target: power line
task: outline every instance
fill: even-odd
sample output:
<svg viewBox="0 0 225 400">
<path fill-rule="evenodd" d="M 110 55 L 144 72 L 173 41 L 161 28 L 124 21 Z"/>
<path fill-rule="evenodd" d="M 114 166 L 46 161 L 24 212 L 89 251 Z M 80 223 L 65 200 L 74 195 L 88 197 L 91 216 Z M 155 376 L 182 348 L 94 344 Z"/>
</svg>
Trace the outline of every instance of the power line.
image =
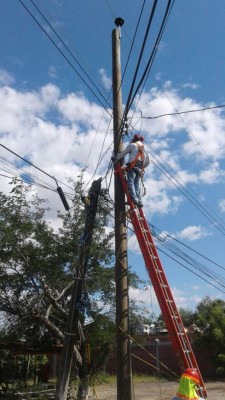
<svg viewBox="0 0 225 400">
<path fill-rule="evenodd" d="M 225 293 L 225 278 L 220 275 L 216 274 L 215 271 L 207 267 L 174 245 L 171 241 L 173 241 L 188 249 L 190 251 L 194 253 L 208 262 L 216 266 L 225 271 L 225 267 L 222 266 L 199 252 L 188 246 L 183 242 L 175 238 L 168 234 L 164 234 L 164 237 L 160 236 L 161 231 L 154 225 L 147 221 L 153 236 L 156 239 L 157 243 L 163 247 L 167 248 L 167 250 L 177 257 L 177 259 L 172 256 L 157 246 L 158 250 L 193 274 L 197 276 L 201 279 L 217 289 L 222 292 Z M 200 273 L 196 272 L 188 266 L 184 265 L 181 261 L 187 262 L 189 266 L 190 265 Z M 132 232 L 131 236 L 135 233 L 131 227 L 127 226 L 128 230 Z M 207 279 L 211 278 L 215 283 Z M 156 235 L 156 229 L 159 233 Z M 114 216 L 110 214 L 111 217 L 114 218 Z M 169 237 L 170 241 L 167 241 Z M 204 275 L 207 277 L 205 279 Z M 221 285 L 222 289 L 219 287 Z"/>
<path fill-rule="evenodd" d="M 134 93 L 132 98 L 129 103 L 128 109 L 130 109 L 131 106 L 137 93 L 141 86 L 144 79 L 148 77 L 150 70 L 151 67 L 153 63 L 161 38 L 164 31 L 167 20 L 172 7 L 174 3 L 174 0 L 169 0 L 167 4 L 166 10 L 161 25 L 156 41 L 149 59 L 149 61 L 148 61 L 143 74 L 140 80 Z"/>
<path fill-rule="evenodd" d="M 219 274 L 215 272 L 215 269 L 213 270 L 207 267 L 203 264 L 195 259 L 194 258 L 183 251 L 177 246 L 173 243 L 173 239 L 169 238 L 165 235 L 164 237 L 155 235 L 155 237 L 158 243 L 165 248 L 166 248 L 176 256 L 188 264 L 188 265 L 193 267 L 203 274 L 217 282 L 218 285 L 223 287 L 224 289 L 225 287 L 225 278 Z M 222 268 L 224 272 L 225 271 L 224 267 L 220 266 L 220 268 Z"/>
<path fill-rule="evenodd" d="M 131 55 L 134 45 L 134 44 L 138 30 L 142 16 L 144 9 L 146 1 L 147 0 L 144 0 L 142 6 L 139 16 L 135 31 L 130 48 L 128 56 L 124 70 L 122 77 L 122 80 L 121 85 L 123 81 L 125 76 L 128 65 Z"/>
<path fill-rule="evenodd" d="M 153 6 L 152 6 L 145 34 L 142 45 L 138 60 L 136 67 L 131 85 L 128 96 L 122 120 L 124 124 L 128 116 L 127 115 L 128 113 L 132 103 L 131 99 L 135 83 L 139 69 L 145 47 L 149 32 L 152 22 L 155 12 L 158 1 L 159 0 L 154 0 Z"/>
<path fill-rule="evenodd" d="M 166 25 L 167 20 L 173 6 L 175 0 L 169 0 L 167 4 L 166 10 L 164 16 L 157 38 L 150 57 L 143 74 L 132 97 L 132 94 L 140 65 L 147 39 L 151 25 L 155 12 L 157 4 L 157 0 L 155 0 L 151 10 L 151 12 L 147 26 L 142 46 L 134 76 L 128 96 L 122 119 L 120 131 L 122 136 L 123 129 L 125 125 L 127 120 L 127 116 L 136 95 L 143 81 L 149 73 L 152 65 L 163 33 Z"/>
<path fill-rule="evenodd" d="M 2 147 L 14 155 L 22 160 L 26 163 L 30 165 L 44 174 L 52 179 L 57 183 L 58 182 L 62 184 L 68 188 L 72 190 L 75 190 L 63 182 L 57 179 L 56 178 L 45 171 L 32 163 L 23 157 L 16 153 L 12 150 L 0 143 L 1 148 Z"/>
<path fill-rule="evenodd" d="M 224 267 L 217 263 L 212 260 L 199 252 L 195 250 L 191 247 L 187 245 L 183 242 L 172 236 L 167 233 L 163 235 L 165 236 L 164 237 L 163 241 L 167 239 L 168 238 L 183 246 L 189 250 L 193 252 L 197 255 L 203 258 L 207 261 L 211 263 L 225 271 L 225 267 Z M 154 225 L 149 222 L 149 227 L 150 225 L 152 230 L 154 233 L 156 229 L 157 231 L 158 229 L 159 235 L 161 231 Z M 158 235 L 153 235 L 156 236 Z M 159 239 L 159 236 L 158 237 Z"/>
<path fill-rule="evenodd" d="M 172 174 L 166 167 L 162 165 L 152 153 L 150 153 L 156 160 L 158 164 L 158 165 L 153 162 L 155 165 L 166 178 L 194 205 L 195 209 L 196 208 L 212 223 L 214 227 L 220 231 L 224 236 L 225 234 L 225 229 L 218 220 L 210 214 L 210 212 L 205 209 L 197 200 L 195 196 L 188 192 L 188 190 L 182 185 L 180 183 L 176 177 L 172 175 Z"/>
<path fill-rule="evenodd" d="M 218 290 L 222 292 L 223 293 L 225 293 L 225 290 L 223 290 L 221 289 L 210 281 L 203 277 L 199 274 L 195 272 L 190 268 L 186 266 L 167 253 L 161 249 L 159 249 L 160 252 L 164 254 L 177 263 L 186 269 L 190 272 L 197 276 L 201 279 L 217 289 Z"/>
<path fill-rule="evenodd" d="M 138 117 L 136 118 L 147 119 L 157 119 L 163 117 L 169 116 L 173 116 L 185 114 L 197 112 L 200 112 L 215 109 L 224 108 L 225 106 L 225 104 L 223 104 L 221 105 L 211 106 L 198 109 L 197 109 L 182 111 L 179 112 L 179 111 L 172 113 L 167 113 L 156 116 L 144 116 Z"/>
<path fill-rule="evenodd" d="M 74 66 L 67 56 L 66 56 L 57 44 L 37 19 L 23 2 L 22 0 L 19 0 L 21 4 L 26 10 L 38 25 L 48 38 L 53 44 L 64 58 L 74 71 L 88 88 L 94 96 L 103 107 L 109 115 L 111 115 L 109 111 L 106 107 L 105 105 L 106 104 L 108 104 L 110 108 L 112 108 L 111 106 L 102 94 L 94 83 L 93 81 L 84 70 L 81 66 L 80 64 L 64 42 L 56 32 L 55 30 L 48 21 L 43 15 L 36 5 L 34 4 L 32 0 L 31 0 L 34 5 L 38 10 L 50 27 L 60 41 L 67 50 L 69 53 L 78 64 L 82 70 L 97 90 L 100 95 L 105 101 L 105 104 L 101 101 L 101 100 L 90 86 Z"/>
</svg>

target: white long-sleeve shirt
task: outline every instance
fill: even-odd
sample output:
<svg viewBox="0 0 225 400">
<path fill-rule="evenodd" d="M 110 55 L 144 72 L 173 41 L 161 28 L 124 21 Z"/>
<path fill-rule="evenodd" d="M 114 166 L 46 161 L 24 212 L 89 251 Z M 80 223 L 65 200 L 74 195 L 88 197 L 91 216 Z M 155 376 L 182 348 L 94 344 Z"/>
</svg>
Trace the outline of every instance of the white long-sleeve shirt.
<svg viewBox="0 0 225 400">
<path fill-rule="evenodd" d="M 144 156 L 143 163 L 143 167 L 145 168 L 149 165 L 150 161 L 148 152 L 145 145 L 140 141 L 136 141 L 138 142 L 131 143 L 121 152 L 118 153 L 116 159 L 116 161 L 118 161 L 123 158 L 127 155 L 129 154 L 128 163 L 132 163 L 132 162 L 136 157 L 139 150 L 139 146 L 143 146 L 143 152 Z M 138 160 L 142 160 L 141 154 L 138 158 Z"/>
</svg>

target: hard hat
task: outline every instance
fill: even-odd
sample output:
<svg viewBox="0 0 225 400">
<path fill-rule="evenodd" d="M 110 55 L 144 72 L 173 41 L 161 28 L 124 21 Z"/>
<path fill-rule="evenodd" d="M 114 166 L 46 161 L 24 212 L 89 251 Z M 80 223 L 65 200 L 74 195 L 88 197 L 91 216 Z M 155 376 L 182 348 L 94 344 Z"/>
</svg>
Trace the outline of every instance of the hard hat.
<svg viewBox="0 0 225 400">
<path fill-rule="evenodd" d="M 135 142 L 139 140 L 142 141 L 144 141 L 144 139 L 141 135 L 137 134 L 134 134 L 132 141 L 133 142 Z"/>
<path fill-rule="evenodd" d="M 198 369 L 191 368 L 189 368 L 185 370 L 182 375 L 183 377 L 183 375 L 188 377 L 193 380 L 197 383 L 199 384 L 200 382 L 199 374 L 197 370 Z"/>
</svg>

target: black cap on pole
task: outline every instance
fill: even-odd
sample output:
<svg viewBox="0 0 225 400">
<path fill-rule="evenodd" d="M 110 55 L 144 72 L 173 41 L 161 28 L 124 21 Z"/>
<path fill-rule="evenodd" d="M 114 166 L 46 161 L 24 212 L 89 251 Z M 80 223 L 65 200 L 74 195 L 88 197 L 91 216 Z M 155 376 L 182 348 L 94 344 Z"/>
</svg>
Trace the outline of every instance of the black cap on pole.
<svg viewBox="0 0 225 400">
<path fill-rule="evenodd" d="M 114 20 L 116 21 L 114 21 L 117 27 L 121 27 L 124 23 L 124 19 L 120 17 L 119 17 Z"/>
</svg>

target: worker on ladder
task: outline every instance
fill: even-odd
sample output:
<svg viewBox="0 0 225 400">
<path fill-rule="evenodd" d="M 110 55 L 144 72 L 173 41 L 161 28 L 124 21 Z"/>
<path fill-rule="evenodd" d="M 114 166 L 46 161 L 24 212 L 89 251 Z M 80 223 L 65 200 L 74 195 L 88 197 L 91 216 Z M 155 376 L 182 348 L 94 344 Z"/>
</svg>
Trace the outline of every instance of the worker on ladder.
<svg viewBox="0 0 225 400">
<path fill-rule="evenodd" d="M 180 382 L 176 396 L 172 399 L 175 400 L 204 400 L 198 393 L 200 385 L 200 381 L 198 371 L 193 368 L 189 368 L 184 371 L 182 375 L 181 374 Z"/>
<path fill-rule="evenodd" d="M 140 134 L 134 134 L 131 143 L 123 151 L 118 153 L 116 157 L 115 162 L 119 161 L 123 158 L 129 153 L 129 157 L 128 162 L 123 169 L 127 172 L 127 179 L 128 189 L 132 199 L 133 203 L 139 207 L 143 207 L 141 196 L 141 189 L 140 187 L 141 179 L 143 179 L 144 169 L 150 164 L 149 154 L 146 147 L 143 143 L 144 139 Z"/>
</svg>

